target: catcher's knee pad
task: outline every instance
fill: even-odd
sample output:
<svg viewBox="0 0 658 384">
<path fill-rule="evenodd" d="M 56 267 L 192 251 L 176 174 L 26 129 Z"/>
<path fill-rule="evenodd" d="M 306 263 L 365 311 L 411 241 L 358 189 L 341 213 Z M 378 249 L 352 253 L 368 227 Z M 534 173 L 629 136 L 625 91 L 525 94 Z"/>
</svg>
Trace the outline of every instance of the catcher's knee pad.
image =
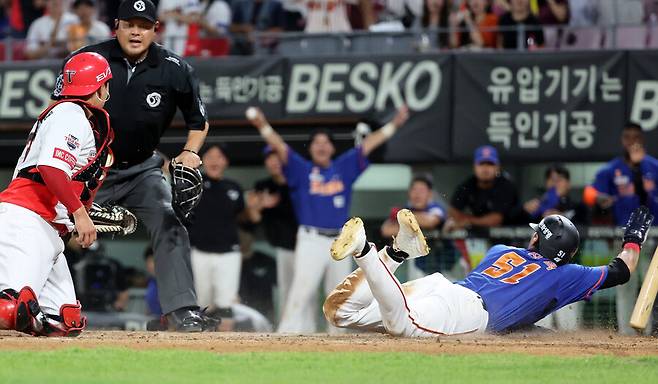
<svg viewBox="0 0 658 384">
<path fill-rule="evenodd" d="M 11 288 L 0 291 L 0 329 L 15 329 L 15 323 L 17 307 L 17 299 L 19 295 L 18 292 Z"/>
</svg>

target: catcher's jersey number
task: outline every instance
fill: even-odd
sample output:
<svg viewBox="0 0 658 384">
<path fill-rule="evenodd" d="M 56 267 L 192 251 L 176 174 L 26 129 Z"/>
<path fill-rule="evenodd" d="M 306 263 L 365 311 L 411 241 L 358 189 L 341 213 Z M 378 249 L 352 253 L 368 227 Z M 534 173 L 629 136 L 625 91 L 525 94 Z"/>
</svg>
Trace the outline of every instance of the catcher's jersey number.
<svg viewBox="0 0 658 384">
<path fill-rule="evenodd" d="M 518 284 L 519 281 L 535 272 L 541 268 L 539 264 L 526 262 L 528 261 L 514 252 L 509 252 L 504 254 L 495 261 L 492 266 L 486 269 L 482 272 L 485 275 L 495 279 L 499 279 L 501 282 L 509 284 Z M 526 264 L 521 271 L 510 276 L 500 279 L 502 277 L 512 272 L 515 267 L 519 267 Z"/>
</svg>

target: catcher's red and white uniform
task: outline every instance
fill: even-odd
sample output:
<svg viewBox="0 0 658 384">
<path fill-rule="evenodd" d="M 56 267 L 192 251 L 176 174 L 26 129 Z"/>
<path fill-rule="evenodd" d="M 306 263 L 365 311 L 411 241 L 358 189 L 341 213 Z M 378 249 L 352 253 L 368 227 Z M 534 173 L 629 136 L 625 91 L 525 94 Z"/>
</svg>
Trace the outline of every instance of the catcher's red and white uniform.
<svg viewBox="0 0 658 384">
<path fill-rule="evenodd" d="M 57 316 L 63 304 L 77 303 L 72 279 L 63 253 L 64 243 L 60 236 L 74 230 L 67 210 L 40 178 L 36 167 L 45 165 L 61 170 L 74 180 L 83 172 L 88 171 L 91 163 L 99 162 L 100 149 L 106 158 L 109 154 L 106 146 L 111 133 L 104 111 L 90 106 L 81 101 L 65 101 L 53 105 L 42 114 L 31 130 L 27 144 L 18 161 L 13 179 L 7 189 L 0 194 L 0 290 L 8 288 L 19 290 L 25 286 L 31 287 L 37 296 L 44 314 Z M 89 180 L 73 182 L 76 195 L 80 196 L 88 184 Z M 94 115 L 88 119 L 83 105 Z M 103 141 L 102 146 L 97 146 L 96 136 Z M 89 119 L 99 126 L 93 129 Z M 92 177 L 93 182 L 99 181 Z"/>
</svg>

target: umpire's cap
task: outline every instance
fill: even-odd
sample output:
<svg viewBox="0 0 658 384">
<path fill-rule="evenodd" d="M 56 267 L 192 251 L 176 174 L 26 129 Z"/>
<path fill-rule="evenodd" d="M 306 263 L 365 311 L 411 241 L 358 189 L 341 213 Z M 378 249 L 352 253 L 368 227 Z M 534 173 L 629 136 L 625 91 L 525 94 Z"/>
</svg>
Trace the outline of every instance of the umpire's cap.
<svg viewBox="0 0 658 384">
<path fill-rule="evenodd" d="M 529 224 L 532 229 L 537 233 L 538 237 L 536 248 L 543 257 L 550 259 L 558 265 L 568 264 L 577 251 L 579 246 L 579 232 L 573 223 L 567 218 L 561 215 L 551 215 L 546 217 L 537 224 Z"/>
<path fill-rule="evenodd" d="M 157 21 L 157 12 L 155 6 L 151 0 L 123 0 L 119 6 L 118 11 L 118 20 L 127 20 L 133 18 L 142 18 L 154 23 Z"/>
</svg>

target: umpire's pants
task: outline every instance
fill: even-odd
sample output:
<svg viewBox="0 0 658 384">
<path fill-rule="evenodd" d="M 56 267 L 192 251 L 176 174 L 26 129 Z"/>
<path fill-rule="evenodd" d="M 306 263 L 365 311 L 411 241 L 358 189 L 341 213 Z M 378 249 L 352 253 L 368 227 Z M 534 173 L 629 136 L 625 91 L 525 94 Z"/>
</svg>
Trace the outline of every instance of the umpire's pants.
<svg viewBox="0 0 658 384">
<path fill-rule="evenodd" d="M 132 211 L 145 226 L 153 245 L 155 260 L 155 274 L 158 287 L 160 302 L 164 315 L 179 308 L 197 305 L 190 259 L 190 245 L 187 231 L 176 216 L 171 204 L 172 200 L 171 189 L 161 169 L 164 162 L 160 155 L 155 154 L 142 163 L 123 170 L 111 169 L 96 196 L 95 201 L 101 204 L 111 202 L 118 204 Z"/>
</svg>

